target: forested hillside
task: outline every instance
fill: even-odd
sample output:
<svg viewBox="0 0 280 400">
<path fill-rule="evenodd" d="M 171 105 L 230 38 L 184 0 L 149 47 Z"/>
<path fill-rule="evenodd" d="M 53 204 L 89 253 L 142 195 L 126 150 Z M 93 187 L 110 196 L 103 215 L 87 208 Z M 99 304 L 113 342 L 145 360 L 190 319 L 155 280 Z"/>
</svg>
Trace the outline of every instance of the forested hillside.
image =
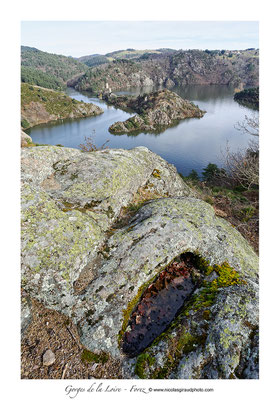
<svg viewBox="0 0 280 400">
<path fill-rule="evenodd" d="M 23 82 L 39 85 L 47 88 L 58 89 L 63 88 L 68 80 L 76 76 L 85 72 L 88 68 L 87 66 L 73 58 L 60 55 L 52 54 L 38 50 L 38 49 L 25 46 L 21 46 L 22 83 Z"/>
<path fill-rule="evenodd" d="M 22 66 L 21 69 L 21 81 L 24 83 L 28 83 L 47 88 L 57 90 L 61 90 L 67 86 L 58 78 L 48 73 L 46 73 L 38 69 L 31 67 Z"/>
</svg>

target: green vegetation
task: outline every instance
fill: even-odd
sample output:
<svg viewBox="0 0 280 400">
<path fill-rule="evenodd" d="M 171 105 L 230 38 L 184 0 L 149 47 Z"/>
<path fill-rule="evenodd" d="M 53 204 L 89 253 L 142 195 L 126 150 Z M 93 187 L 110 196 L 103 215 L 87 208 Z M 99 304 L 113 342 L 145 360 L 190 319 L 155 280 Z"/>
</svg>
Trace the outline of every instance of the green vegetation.
<svg viewBox="0 0 280 400">
<path fill-rule="evenodd" d="M 109 357 L 105 352 L 103 352 L 99 354 L 94 353 L 86 349 L 84 349 L 81 355 L 81 359 L 83 363 L 99 363 L 104 364 L 108 361 Z"/>
<path fill-rule="evenodd" d="M 199 180 L 199 176 L 196 170 L 192 169 L 190 173 L 187 177 L 189 179 L 193 181 L 197 181 Z"/>
<path fill-rule="evenodd" d="M 137 360 L 135 368 L 135 374 L 141 379 L 146 379 L 147 377 L 145 373 L 145 367 L 147 366 L 151 366 L 153 365 L 155 361 L 154 357 L 152 357 L 147 353 L 142 353 L 137 359 Z"/>
<path fill-rule="evenodd" d="M 22 84 L 21 89 L 21 104 L 23 108 L 32 102 L 38 102 L 44 104 L 47 112 L 51 114 L 58 115 L 66 118 L 73 110 L 75 102 L 69 97 L 62 93 L 56 92 L 52 90 L 47 90 L 28 85 L 29 84 Z"/>
<path fill-rule="evenodd" d="M 25 119 L 22 119 L 21 121 L 21 125 L 23 129 L 28 129 L 30 126 L 29 122 Z"/>
<path fill-rule="evenodd" d="M 146 59 L 151 56 L 165 53 L 169 52 L 173 52 L 175 50 L 168 49 L 146 50 L 137 50 L 129 48 L 125 50 L 119 50 L 109 53 L 105 55 L 95 54 L 87 56 L 80 57 L 78 60 L 88 66 L 92 67 L 103 64 L 109 63 L 116 60 L 142 59 Z"/>
<path fill-rule="evenodd" d="M 256 88 L 251 88 L 243 90 L 234 94 L 234 100 L 244 105 L 251 107 L 255 109 L 259 109 L 259 87 L 254 87 Z M 254 70 L 251 63 L 248 68 L 250 72 L 251 71 Z"/>
<path fill-rule="evenodd" d="M 22 66 L 21 69 L 21 80 L 23 83 L 27 83 L 39 86 L 56 90 L 61 90 L 65 88 L 65 84 L 58 79 L 52 75 L 48 73 L 46 73 L 35 68 L 31 67 Z"/>
<path fill-rule="evenodd" d="M 60 55 L 52 54 L 45 52 L 39 50 L 34 48 L 30 48 L 24 45 L 21 49 L 21 63 L 23 67 L 30 67 L 33 69 L 40 71 L 37 77 L 32 70 L 24 70 L 24 76 L 29 78 L 29 83 L 38 84 L 34 81 L 30 82 L 30 81 L 33 76 L 35 80 L 40 78 L 43 83 L 46 82 L 49 84 L 49 77 L 51 76 L 57 79 L 62 86 L 70 79 L 77 75 L 85 72 L 88 68 L 87 66 L 81 63 L 73 58 Z M 40 72 L 47 74 L 44 80 Z"/>
<path fill-rule="evenodd" d="M 197 269 L 203 274 L 203 278 L 197 278 L 200 282 L 200 289 L 198 293 L 192 296 L 190 300 L 186 302 L 181 312 L 171 324 L 167 330 L 157 337 L 151 345 L 143 353 L 138 356 L 135 367 L 135 373 L 142 379 L 166 379 L 178 364 L 183 354 L 187 355 L 199 346 L 203 346 L 207 337 L 207 331 L 197 332 L 195 326 L 190 323 L 192 319 L 201 318 L 207 321 L 211 319 L 211 312 L 210 308 L 215 302 L 218 292 L 220 288 L 238 285 L 246 285 L 246 283 L 232 267 L 226 261 L 221 265 L 212 265 L 206 260 L 196 254 L 194 262 Z M 168 346 L 168 353 L 164 365 L 160 367 L 155 367 L 154 347 L 161 341 L 165 341 Z M 215 272 L 216 278 L 210 282 L 206 278 Z"/>
<path fill-rule="evenodd" d="M 45 122 L 56 119 L 75 118 L 82 117 L 95 114 L 92 104 L 80 102 L 71 98 L 63 93 L 48 89 L 44 89 L 40 87 L 32 86 L 22 82 L 21 89 L 21 101 L 22 127 L 25 129 L 30 127 L 36 125 L 36 118 L 40 118 L 40 111 L 42 115 L 42 121 L 46 120 Z M 34 103 L 37 103 L 36 111 L 32 109 Z M 36 116 L 34 121 L 34 115 Z"/>
<path fill-rule="evenodd" d="M 147 56 L 160 54 L 164 52 L 164 50 L 138 50 L 128 49 L 126 50 L 120 50 L 104 55 L 95 54 L 90 56 L 84 56 L 79 58 L 78 60 L 83 63 L 89 67 L 93 67 L 99 65 L 122 61 L 126 62 L 132 59 L 139 60 L 143 59 L 143 56 Z"/>
<path fill-rule="evenodd" d="M 208 264 L 205 268 L 205 265 L 200 266 L 200 268 L 205 274 L 206 276 L 211 274 L 213 271 L 217 273 L 218 277 L 210 282 L 204 281 L 202 285 L 203 288 L 198 295 L 194 296 L 189 302 L 185 312 L 187 316 L 189 314 L 189 310 L 196 311 L 202 308 L 208 308 L 213 304 L 217 294 L 218 289 L 224 287 L 235 285 L 243 285 L 247 283 L 240 278 L 239 274 L 226 262 L 221 265 L 215 265 L 212 267 Z M 205 272 L 206 268 L 206 274 Z"/>
<path fill-rule="evenodd" d="M 99 65 L 109 63 L 110 61 L 107 56 L 101 55 L 97 55 L 96 53 L 96 55 L 80 57 L 78 60 L 83 63 L 89 67 L 93 67 Z"/>
<path fill-rule="evenodd" d="M 210 163 L 209 163 L 206 168 L 204 168 L 202 173 L 204 180 L 208 182 L 212 181 L 218 176 L 225 174 L 225 170 L 223 169 L 218 168 L 216 164 Z M 197 171 L 192 170 L 195 172 Z"/>
</svg>

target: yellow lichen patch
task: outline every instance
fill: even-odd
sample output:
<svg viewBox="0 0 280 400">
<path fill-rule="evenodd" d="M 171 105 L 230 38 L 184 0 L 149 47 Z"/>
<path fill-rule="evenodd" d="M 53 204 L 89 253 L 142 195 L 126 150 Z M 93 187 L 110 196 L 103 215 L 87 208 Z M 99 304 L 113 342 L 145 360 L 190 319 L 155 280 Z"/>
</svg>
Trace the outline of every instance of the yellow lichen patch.
<svg viewBox="0 0 280 400">
<path fill-rule="evenodd" d="M 165 332 L 158 336 L 145 352 L 138 357 L 135 371 L 139 377 L 145 378 L 162 379 L 168 377 L 170 373 L 177 365 L 183 354 L 187 354 L 193 351 L 199 346 L 204 345 L 207 338 L 207 330 L 198 334 L 193 326 L 185 325 L 191 314 L 198 312 L 200 316 L 207 324 L 211 317 L 211 311 L 210 307 L 215 303 L 219 288 L 237 285 L 243 285 L 247 283 L 240 278 L 239 274 L 226 262 L 220 265 L 215 265 L 211 266 L 209 262 L 201 257 L 197 254 L 195 257 L 196 268 L 206 277 L 215 272 L 217 277 L 211 281 L 201 281 L 201 277 L 195 276 L 194 278 L 201 282 L 201 290 L 188 301 L 181 312 L 171 324 Z M 146 361 L 154 355 L 153 349 L 162 341 L 168 343 L 168 349 L 164 366 L 152 366 Z M 233 337 L 227 328 L 221 338 L 221 343 L 227 348 L 229 345 L 227 339 Z M 174 330 L 177 332 L 174 337 Z"/>
<path fill-rule="evenodd" d="M 215 265 L 214 268 L 215 272 L 217 272 L 219 276 L 217 279 L 217 287 L 222 287 L 234 285 L 246 284 L 246 282 L 240 278 L 238 272 L 233 269 L 227 262 L 225 262 L 221 265 Z"/>
<path fill-rule="evenodd" d="M 158 169 L 154 169 L 152 173 L 152 175 L 156 178 L 160 179 L 161 178 L 160 171 Z"/>
<path fill-rule="evenodd" d="M 88 253 L 97 246 L 98 241 L 102 238 L 102 233 L 100 229 L 96 224 L 92 224 L 91 219 L 84 214 L 75 210 L 68 214 L 60 210 L 53 200 L 44 192 L 35 192 L 29 188 L 25 188 L 23 199 L 29 198 L 34 199 L 30 205 L 22 210 L 22 235 L 23 241 L 22 252 L 25 265 L 25 272 L 29 278 L 43 270 L 54 271 L 58 271 L 65 283 L 70 284 L 76 275 L 79 262 L 83 264 L 83 255 Z"/>
</svg>

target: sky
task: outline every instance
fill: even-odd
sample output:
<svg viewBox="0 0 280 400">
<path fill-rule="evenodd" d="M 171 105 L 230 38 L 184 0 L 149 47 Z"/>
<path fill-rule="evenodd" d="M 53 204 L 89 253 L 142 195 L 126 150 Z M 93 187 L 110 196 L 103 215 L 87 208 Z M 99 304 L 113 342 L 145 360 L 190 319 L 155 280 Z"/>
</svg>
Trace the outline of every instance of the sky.
<svg viewBox="0 0 280 400">
<path fill-rule="evenodd" d="M 21 44 L 37 48 L 42 51 L 76 57 L 98 53 L 105 54 L 112 51 L 129 48 L 144 49 L 170 48 L 175 49 L 217 49 L 240 50 L 252 47 L 258 49 L 258 21 L 252 21 L 138 21 L 21 21 Z"/>
</svg>

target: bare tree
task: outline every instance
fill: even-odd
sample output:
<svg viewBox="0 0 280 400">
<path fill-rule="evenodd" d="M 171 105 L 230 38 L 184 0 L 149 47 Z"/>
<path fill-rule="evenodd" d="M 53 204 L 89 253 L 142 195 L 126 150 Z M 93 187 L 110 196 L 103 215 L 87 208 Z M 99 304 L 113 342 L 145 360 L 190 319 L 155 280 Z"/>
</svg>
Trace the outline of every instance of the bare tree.
<svg viewBox="0 0 280 400">
<path fill-rule="evenodd" d="M 228 144 L 224 155 L 225 164 L 228 178 L 249 189 L 254 186 L 259 186 L 259 144 L 258 140 L 259 134 L 259 123 L 258 116 L 253 115 L 251 116 L 245 116 L 244 121 L 238 123 L 235 127 L 244 133 L 254 137 L 248 144 L 248 148 L 245 150 L 239 150 L 233 153 L 230 149 Z"/>
<path fill-rule="evenodd" d="M 227 175 L 234 181 L 235 181 L 246 188 L 250 189 L 253 186 L 259 186 L 259 154 L 250 148 L 244 151 L 231 152 L 227 147 L 225 158 Z"/>
<path fill-rule="evenodd" d="M 255 137 L 259 137 L 259 120 L 258 115 L 253 114 L 250 116 L 245 115 L 245 119 L 241 122 L 238 122 L 235 126 L 236 129 L 242 132 L 250 135 Z"/>
<path fill-rule="evenodd" d="M 100 147 L 98 147 L 95 143 L 95 130 L 93 130 L 92 134 L 89 136 L 85 136 L 84 139 L 84 143 L 80 144 L 79 147 L 83 152 L 92 152 L 100 150 L 103 150 L 109 148 L 105 145 L 110 141 L 108 140 Z"/>
</svg>

